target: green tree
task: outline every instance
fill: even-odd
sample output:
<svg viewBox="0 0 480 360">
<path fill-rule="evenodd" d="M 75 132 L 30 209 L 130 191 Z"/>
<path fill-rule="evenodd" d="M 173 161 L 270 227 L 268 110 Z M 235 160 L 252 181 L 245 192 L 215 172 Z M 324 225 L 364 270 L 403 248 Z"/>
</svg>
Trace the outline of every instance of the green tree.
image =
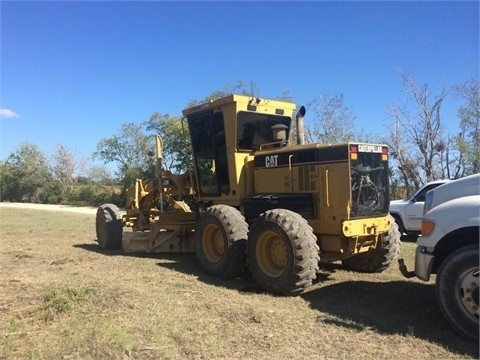
<svg viewBox="0 0 480 360">
<path fill-rule="evenodd" d="M 60 198 L 59 194 L 60 192 L 54 181 L 52 171 L 45 155 L 36 145 L 29 143 L 23 143 L 15 152 L 10 154 L 1 166 L 1 174 L 2 200 L 17 201 L 24 202 L 45 203 L 58 202 Z"/>
<path fill-rule="evenodd" d="M 117 175 L 123 188 L 127 188 L 133 184 L 137 178 L 151 178 L 155 176 L 155 158 L 150 155 L 154 147 L 154 139 L 143 131 L 141 125 L 130 123 L 123 123 L 118 134 L 100 141 L 97 145 L 97 150 L 94 154 L 94 157 L 102 160 L 105 164 L 114 162 L 117 166 Z"/>
<path fill-rule="evenodd" d="M 155 112 L 146 123 L 146 128 L 147 130 L 159 135 L 162 139 L 163 145 L 163 151 L 162 158 L 164 168 L 175 173 L 182 173 L 186 171 L 191 167 L 192 159 L 190 148 L 189 134 L 186 122 L 182 124 L 182 119 L 178 116 L 166 114 L 165 115 Z"/>
<path fill-rule="evenodd" d="M 0 161 L 0 201 L 17 201 L 17 191 L 16 180 L 14 174 L 14 170 L 12 166 L 5 161 Z"/>
</svg>

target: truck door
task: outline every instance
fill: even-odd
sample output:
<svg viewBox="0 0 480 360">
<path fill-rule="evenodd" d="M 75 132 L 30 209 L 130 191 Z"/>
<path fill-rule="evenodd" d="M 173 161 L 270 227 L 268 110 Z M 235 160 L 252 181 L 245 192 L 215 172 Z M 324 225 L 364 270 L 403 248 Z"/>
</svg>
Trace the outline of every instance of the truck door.
<svg viewBox="0 0 480 360">
<path fill-rule="evenodd" d="M 406 224 L 404 224 L 406 229 L 414 231 L 421 231 L 421 220 L 423 216 L 423 211 L 425 198 L 427 192 L 442 184 L 431 184 L 424 187 L 410 198 L 405 210 L 406 218 Z"/>
</svg>

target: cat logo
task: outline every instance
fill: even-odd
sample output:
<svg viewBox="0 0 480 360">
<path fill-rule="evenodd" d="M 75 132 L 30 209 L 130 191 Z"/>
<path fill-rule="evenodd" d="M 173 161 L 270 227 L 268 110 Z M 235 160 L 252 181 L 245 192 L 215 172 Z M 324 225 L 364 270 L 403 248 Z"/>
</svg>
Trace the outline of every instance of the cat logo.
<svg viewBox="0 0 480 360">
<path fill-rule="evenodd" d="M 278 155 L 267 155 L 265 158 L 265 166 L 266 168 L 273 167 L 277 167 L 278 165 Z"/>
</svg>

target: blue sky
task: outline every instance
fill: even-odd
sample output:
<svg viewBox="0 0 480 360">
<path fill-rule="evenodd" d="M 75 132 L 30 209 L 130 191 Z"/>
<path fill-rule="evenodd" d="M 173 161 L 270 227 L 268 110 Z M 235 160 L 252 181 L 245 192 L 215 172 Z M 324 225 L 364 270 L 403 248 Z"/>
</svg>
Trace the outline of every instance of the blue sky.
<svg viewBox="0 0 480 360">
<path fill-rule="evenodd" d="M 181 2 L 20 2 L 0 1 L 1 47 L 0 160 L 5 158 L 25 141 L 36 144 L 49 156 L 57 143 L 66 145 L 82 158 L 94 152 L 99 141 L 118 132 L 123 122 L 142 123 L 155 111 L 179 115 L 188 101 L 202 99 L 214 91 L 233 85 L 238 81 L 256 82 L 263 97 L 277 97 L 288 91 L 298 105 L 304 104 L 326 91 L 330 94 L 343 93 L 345 104 L 354 110 L 357 128 L 386 135 L 388 118 L 387 108 L 401 100 L 399 68 L 413 75 L 419 84 L 428 83 L 434 93 L 439 91 L 444 83 L 449 87 L 479 76 L 479 3 L 475 1 L 434 2 L 430 1 L 302 2 Z M 444 122 L 453 129 L 458 122 L 456 114 L 459 103 L 450 95 L 443 107 Z"/>
</svg>

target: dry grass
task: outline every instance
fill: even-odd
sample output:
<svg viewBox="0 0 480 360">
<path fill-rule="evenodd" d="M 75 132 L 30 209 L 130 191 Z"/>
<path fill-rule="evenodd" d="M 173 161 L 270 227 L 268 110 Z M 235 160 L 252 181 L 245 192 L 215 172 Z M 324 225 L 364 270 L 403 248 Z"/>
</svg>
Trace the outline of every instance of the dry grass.
<svg viewBox="0 0 480 360">
<path fill-rule="evenodd" d="M 370 275 L 347 272 L 336 264 L 324 267 L 317 283 L 306 293 L 297 297 L 277 297 L 262 292 L 249 276 L 231 281 L 221 281 L 203 274 L 193 255 L 126 256 L 118 252 L 103 252 L 95 245 L 94 215 L 1 208 L 0 230 L 0 358 L 13 359 L 349 359 L 447 359 L 478 358 L 478 344 L 457 335 L 443 319 L 436 304 L 433 284 L 404 279 L 395 266 L 380 274 Z M 402 251 L 408 266 L 412 267 L 414 243 L 406 242 Z"/>
</svg>

